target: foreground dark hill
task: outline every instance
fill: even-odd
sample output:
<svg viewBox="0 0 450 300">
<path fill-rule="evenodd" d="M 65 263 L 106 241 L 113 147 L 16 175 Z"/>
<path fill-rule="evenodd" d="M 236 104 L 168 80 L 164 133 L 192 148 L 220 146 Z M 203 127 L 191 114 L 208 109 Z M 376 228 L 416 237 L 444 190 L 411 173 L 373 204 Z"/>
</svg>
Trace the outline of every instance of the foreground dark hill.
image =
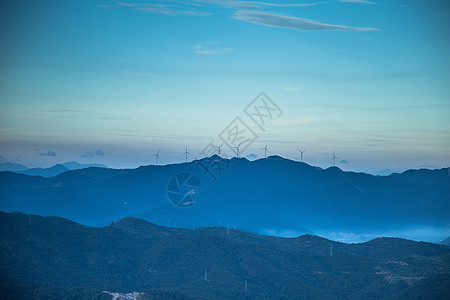
<svg viewBox="0 0 450 300">
<path fill-rule="evenodd" d="M 353 298 L 426 299 L 448 299 L 450 283 L 450 248 L 446 246 L 391 238 L 381 238 L 362 244 L 344 244 L 309 235 L 288 239 L 259 235 L 221 228 L 203 228 L 192 230 L 161 227 L 140 219 L 126 218 L 108 227 L 87 227 L 62 218 L 31 215 L 0 213 L 0 281 L 1 294 L 17 298 L 32 293 L 34 288 L 44 295 L 55 293 L 59 295 L 75 293 L 101 299 L 100 291 L 126 292 L 152 290 L 148 295 L 176 296 L 180 299 L 337 299 Z"/>
<path fill-rule="evenodd" d="M 335 167 L 323 170 L 301 163 L 275 156 L 251 162 L 243 158 L 227 160 L 215 156 L 188 163 L 159 166 L 146 166 L 135 169 L 120 170 L 96 168 L 68 171 L 50 178 L 34 177 L 8 172 L 0 172 L 0 209 L 9 212 L 18 211 L 37 214 L 62 216 L 87 225 L 105 225 L 116 219 L 127 216 L 137 216 L 161 225 L 189 228 L 204 226 L 222 226 L 278 235 L 293 235 L 330 230 L 341 230 L 379 233 L 387 230 L 419 227 L 423 226 L 444 228 L 446 237 L 450 226 L 450 177 L 447 169 L 435 170 L 417 170 L 389 176 L 374 176 L 362 173 L 345 172 Z M 167 195 L 167 187 L 171 177 L 182 172 L 191 173 L 198 177 L 202 186 L 201 198 L 194 206 L 181 209 L 170 202 Z"/>
</svg>

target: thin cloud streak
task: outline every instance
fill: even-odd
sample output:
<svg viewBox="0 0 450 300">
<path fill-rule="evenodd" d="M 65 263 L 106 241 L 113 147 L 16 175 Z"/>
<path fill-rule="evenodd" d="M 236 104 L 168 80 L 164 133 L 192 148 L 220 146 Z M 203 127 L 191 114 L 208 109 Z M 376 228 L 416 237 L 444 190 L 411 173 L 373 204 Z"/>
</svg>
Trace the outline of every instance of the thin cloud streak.
<svg viewBox="0 0 450 300">
<path fill-rule="evenodd" d="M 174 4 L 162 4 L 152 3 L 134 4 L 123 2 L 118 2 L 116 7 L 125 7 L 138 10 L 146 13 L 157 14 L 162 14 L 172 16 L 182 15 L 199 16 L 208 16 L 212 14 L 206 11 L 188 10 L 184 10 L 180 7 Z M 190 3 L 182 3 L 189 6 L 191 6 L 196 4 Z"/>
<path fill-rule="evenodd" d="M 99 119 L 106 120 L 111 120 L 128 121 L 135 120 L 134 118 L 130 117 L 121 117 L 109 116 L 105 116 L 103 117 L 99 117 Z"/>
<path fill-rule="evenodd" d="M 60 113 L 85 113 L 89 111 L 87 111 L 72 109 L 46 109 L 44 110 L 40 110 L 43 112 Z"/>
<path fill-rule="evenodd" d="M 105 154 L 102 150 L 98 150 L 94 152 L 87 152 L 81 155 L 80 157 L 85 158 L 89 158 L 96 157 L 100 156 L 101 157 L 105 156 Z"/>
<path fill-rule="evenodd" d="M 368 4 L 375 4 L 377 3 L 365 0 L 338 0 L 341 2 L 353 3 Z"/>
<path fill-rule="evenodd" d="M 254 1 L 235 1 L 213 0 L 196 0 L 195 2 L 207 4 L 216 5 L 228 8 L 237 9 L 257 9 L 267 7 L 305 7 L 312 6 L 325 3 L 324 2 L 306 3 L 297 3 L 289 4 L 277 3 L 273 3 Z"/>
<path fill-rule="evenodd" d="M 42 153 L 34 153 L 39 155 L 41 156 L 45 156 L 56 157 L 57 155 L 54 151 L 50 150 L 48 152 Z"/>
<path fill-rule="evenodd" d="M 175 0 L 170 0 L 170 4 L 152 3 L 134 4 L 123 2 L 117 2 L 115 7 L 124 7 L 134 9 L 148 13 L 175 16 L 180 15 L 203 16 L 213 15 L 207 11 L 191 10 L 185 8 L 194 6 L 196 7 L 201 6 L 206 7 L 211 5 L 235 10 L 234 14 L 232 18 L 239 20 L 266 26 L 286 28 L 308 31 L 323 31 L 327 30 L 336 31 L 372 31 L 379 30 L 371 27 L 355 27 L 323 23 L 312 20 L 286 15 L 281 15 L 274 13 L 263 11 L 267 7 L 289 8 L 296 7 L 307 7 L 322 4 L 327 2 L 297 3 L 288 4 L 253 1 L 235 1 L 213 0 L 195 0 L 188 2 L 183 2 Z M 221 51 L 215 50 L 205 50 L 195 51 L 195 53 L 208 55 L 219 54 L 231 51 L 228 48 Z M 363 0 L 338 0 L 341 2 L 348 2 L 370 4 L 375 4 L 374 2 Z"/>
<path fill-rule="evenodd" d="M 206 42 L 207 46 L 205 46 L 201 44 L 196 44 L 194 47 L 194 52 L 195 54 L 212 55 L 223 54 L 229 52 L 234 51 L 234 49 L 229 47 L 223 48 L 216 48 L 212 46 L 220 44 L 217 42 Z"/>
<path fill-rule="evenodd" d="M 273 120 L 272 122 L 272 126 L 290 126 L 308 123 L 316 121 L 319 118 L 315 117 L 305 117 L 307 118 L 291 119 L 287 119 Z"/>
<path fill-rule="evenodd" d="M 294 87 L 287 86 L 282 89 L 285 91 L 300 91 L 301 89 L 302 88 Z"/>
<path fill-rule="evenodd" d="M 401 106 L 385 107 L 379 107 L 381 106 L 376 107 L 362 106 L 339 105 L 322 104 L 318 104 L 310 107 L 316 107 L 320 108 L 325 106 L 328 108 L 336 109 L 351 110 L 374 111 L 393 111 L 416 110 L 421 110 L 441 108 L 444 109 L 444 108 L 448 108 L 448 105 L 428 105 L 430 106 L 422 105 Z"/>
<path fill-rule="evenodd" d="M 312 20 L 289 16 L 259 11 L 249 11 L 241 10 L 243 11 L 238 11 L 234 14 L 233 18 L 240 20 L 265 26 L 286 28 L 299 30 L 306 31 L 325 31 L 329 30 L 334 31 L 375 31 L 379 29 L 368 27 L 354 27 L 322 23 Z"/>
</svg>

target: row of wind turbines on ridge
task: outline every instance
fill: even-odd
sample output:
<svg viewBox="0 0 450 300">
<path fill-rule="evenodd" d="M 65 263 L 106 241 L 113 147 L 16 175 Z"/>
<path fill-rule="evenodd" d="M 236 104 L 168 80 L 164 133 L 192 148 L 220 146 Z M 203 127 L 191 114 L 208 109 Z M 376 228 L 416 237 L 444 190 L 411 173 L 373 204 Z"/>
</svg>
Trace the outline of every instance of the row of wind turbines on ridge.
<svg viewBox="0 0 450 300">
<path fill-rule="evenodd" d="M 161 150 L 158 150 L 158 152 L 151 156 L 154 156 L 156 165 L 158 165 L 160 158 L 159 154 Z M 260 149 L 260 150 L 264 150 L 264 158 L 267 158 L 267 153 L 271 153 L 270 152 L 267 147 L 269 143 L 266 143 L 265 147 Z M 188 150 L 187 146 L 186 145 L 185 149 L 185 153 L 181 154 L 185 156 L 185 162 L 189 161 L 188 160 L 188 155 L 192 155 Z M 218 146 L 213 145 L 213 147 L 217 148 L 217 155 L 221 157 L 221 147 L 224 145 L 222 144 Z M 239 158 L 240 148 L 242 144 L 242 143 L 237 146 L 232 148 L 236 149 L 236 157 Z M 336 159 L 338 159 L 333 150 L 333 155 L 330 160 L 331 161 L 332 160 L 333 162 L 333 166 L 336 166 Z M 297 149 L 300 153 L 300 159 L 302 163 L 303 161 L 303 154 L 308 151 L 307 150 L 303 150 Z"/>
</svg>

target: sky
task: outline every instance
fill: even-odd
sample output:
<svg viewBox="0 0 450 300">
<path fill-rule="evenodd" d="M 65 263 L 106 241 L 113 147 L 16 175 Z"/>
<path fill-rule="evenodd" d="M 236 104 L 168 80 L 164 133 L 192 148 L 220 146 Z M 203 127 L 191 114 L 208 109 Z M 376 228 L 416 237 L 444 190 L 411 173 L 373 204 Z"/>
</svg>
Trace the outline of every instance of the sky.
<svg viewBox="0 0 450 300">
<path fill-rule="evenodd" d="M 160 151 L 158 164 L 183 163 L 186 146 L 191 160 L 211 153 L 211 145 L 222 145 L 221 156 L 235 156 L 236 147 L 241 143 L 240 156 L 253 159 L 264 158 L 266 143 L 269 154 L 300 160 L 299 150 L 305 150 L 304 162 L 326 168 L 332 165 L 333 151 L 337 157 L 336 165 L 345 170 L 372 172 L 385 169 L 402 170 L 419 166 L 450 166 L 450 17 L 450 4 L 446 1 L 429 0 L 231 1 L 214 0 L 166 1 L 61 0 L 49 1 L 1 1 L 0 13 L 0 162 L 15 162 L 31 167 L 43 167 L 74 160 L 83 163 L 102 163 L 114 168 L 128 168 L 157 163 L 154 154 Z"/>
</svg>

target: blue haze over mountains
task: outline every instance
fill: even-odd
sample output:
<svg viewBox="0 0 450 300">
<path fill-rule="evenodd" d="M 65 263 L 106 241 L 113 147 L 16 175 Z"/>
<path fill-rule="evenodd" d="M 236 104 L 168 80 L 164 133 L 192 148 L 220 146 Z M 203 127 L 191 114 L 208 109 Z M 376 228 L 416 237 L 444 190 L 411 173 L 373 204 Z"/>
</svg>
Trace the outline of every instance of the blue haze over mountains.
<svg viewBox="0 0 450 300">
<path fill-rule="evenodd" d="M 292 237 L 308 233 L 348 242 L 358 242 L 385 235 L 437 242 L 449 236 L 450 228 L 450 178 L 447 168 L 435 170 L 410 170 L 400 174 L 395 173 L 389 176 L 377 176 L 361 173 L 345 172 L 336 167 L 322 169 L 276 156 L 250 162 L 244 158 L 222 159 L 216 156 L 212 159 L 221 160 L 227 167 L 215 181 L 198 164 L 207 159 L 185 163 L 160 166 L 144 166 L 134 169 L 112 169 L 96 167 L 64 171 L 56 176 L 48 175 L 56 168 L 67 168 L 71 165 L 57 165 L 44 174 L 36 174 L 32 169 L 19 172 L 24 173 L 0 172 L 0 210 L 7 212 L 20 212 L 38 214 L 46 216 L 61 216 L 86 225 L 102 226 L 127 216 L 135 216 L 163 226 L 194 228 L 208 226 L 222 226 L 264 234 Z M 179 208 L 170 203 L 167 196 L 167 185 L 172 176 L 182 172 L 192 173 L 200 179 L 202 186 L 202 195 L 197 204 L 188 208 Z"/>
<path fill-rule="evenodd" d="M 90 164 L 82 164 L 75 161 L 63 163 L 61 164 L 57 164 L 51 167 L 45 168 L 35 167 L 37 168 L 29 168 L 22 164 L 6 162 L 7 163 L 0 163 L 0 171 L 10 171 L 18 173 L 34 176 L 52 177 L 67 171 L 70 170 L 74 170 L 92 167 L 109 168 L 102 164 L 96 164 L 98 163 Z"/>
</svg>

